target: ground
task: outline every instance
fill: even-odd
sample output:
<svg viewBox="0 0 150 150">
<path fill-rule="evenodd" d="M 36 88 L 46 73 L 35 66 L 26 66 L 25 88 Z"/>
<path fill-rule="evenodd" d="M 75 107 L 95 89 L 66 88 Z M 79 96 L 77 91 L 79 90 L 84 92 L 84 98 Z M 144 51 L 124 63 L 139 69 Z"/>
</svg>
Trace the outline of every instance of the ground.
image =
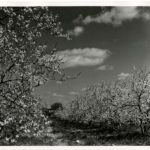
<svg viewBox="0 0 150 150">
<path fill-rule="evenodd" d="M 110 130 L 104 130 L 104 128 L 89 128 L 85 126 L 79 126 L 67 124 L 67 123 L 57 119 L 55 120 L 53 120 L 53 130 L 51 134 L 55 137 L 56 141 L 54 144 L 55 145 L 70 145 L 74 146 L 83 145 L 83 146 L 88 145 L 129 145 L 150 145 L 150 138 L 147 136 L 142 136 L 138 130 L 130 130 L 130 129 L 127 131 L 119 131 L 121 132 Z"/>
<path fill-rule="evenodd" d="M 88 126 L 73 124 L 68 123 L 68 122 L 57 119 L 52 119 L 52 127 L 47 128 L 45 131 L 47 135 L 47 136 L 39 138 L 34 138 L 26 139 L 28 138 L 20 139 L 20 142 L 17 143 L 17 145 L 23 145 L 28 146 L 26 145 L 31 145 L 36 146 L 34 145 L 61 146 L 92 146 L 90 145 L 96 146 L 111 146 L 130 145 L 150 145 L 150 137 L 148 136 L 142 136 L 138 130 L 128 129 L 130 130 L 124 131 L 115 131 L 101 127 L 94 127 L 92 128 Z"/>
</svg>

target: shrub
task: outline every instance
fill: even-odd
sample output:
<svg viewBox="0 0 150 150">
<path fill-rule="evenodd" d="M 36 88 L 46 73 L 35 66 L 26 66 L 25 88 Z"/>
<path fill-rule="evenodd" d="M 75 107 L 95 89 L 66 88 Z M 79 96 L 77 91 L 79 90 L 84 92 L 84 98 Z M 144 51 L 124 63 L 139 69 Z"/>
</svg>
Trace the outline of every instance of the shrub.
<svg viewBox="0 0 150 150">
<path fill-rule="evenodd" d="M 54 103 L 52 104 L 50 109 L 53 111 L 62 110 L 63 109 L 63 105 L 61 103 L 57 102 L 58 103 Z"/>
</svg>

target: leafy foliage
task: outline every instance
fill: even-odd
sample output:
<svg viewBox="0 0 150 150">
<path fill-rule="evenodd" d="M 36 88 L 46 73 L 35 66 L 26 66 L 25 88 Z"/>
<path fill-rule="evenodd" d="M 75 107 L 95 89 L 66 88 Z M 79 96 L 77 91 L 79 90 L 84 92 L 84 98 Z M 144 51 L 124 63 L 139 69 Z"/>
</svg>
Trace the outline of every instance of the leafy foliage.
<svg viewBox="0 0 150 150">
<path fill-rule="evenodd" d="M 56 102 L 57 103 L 53 103 L 51 106 L 51 110 L 58 111 L 56 110 L 63 109 L 63 107 L 62 103 Z"/>
<path fill-rule="evenodd" d="M 125 79 L 119 80 L 109 84 L 104 83 L 104 82 L 93 85 L 88 88 L 80 95 L 76 96 L 75 100 L 71 102 L 71 104 L 62 112 L 61 116 L 70 120 L 77 121 L 77 122 L 95 124 L 100 125 L 104 124 L 116 130 L 126 127 L 125 128 L 132 126 L 139 127 L 142 134 L 148 134 L 148 131 L 150 128 L 150 81 L 149 77 L 150 73 L 145 69 L 134 69 L 133 73 L 129 74 L 131 75 Z"/>
<path fill-rule="evenodd" d="M 57 21 L 58 16 L 54 15 L 48 8 L 44 7 L 39 7 L 33 8 L 28 7 L 22 8 L 1 7 L 0 10 L 0 139 L 5 142 L 8 143 L 16 142 L 20 136 L 41 136 L 44 129 L 44 126 L 49 124 L 49 123 L 42 113 L 38 99 L 33 96 L 33 92 L 34 88 L 44 84 L 47 80 L 52 79 L 57 75 L 61 74 L 60 67 L 61 60 L 57 57 L 55 53 L 55 49 L 49 50 L 46 44 L 42 40 L 45 32 L 54 37 L 68 37 L 62 33 L 61 23 Z"/>
</svg>

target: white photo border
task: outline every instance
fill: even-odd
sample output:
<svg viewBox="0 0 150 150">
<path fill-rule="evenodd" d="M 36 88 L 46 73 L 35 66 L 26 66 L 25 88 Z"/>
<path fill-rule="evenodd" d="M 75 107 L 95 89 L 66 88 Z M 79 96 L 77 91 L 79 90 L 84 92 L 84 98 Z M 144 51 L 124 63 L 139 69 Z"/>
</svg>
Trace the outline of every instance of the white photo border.
<svg viewBox="0 0 150 150">
<path fill-rule="evenodd" d="M 150 6 L 150 0 L 0 0 L 0 6 L 19 6 L 17 7 L 26 6 Z"/>
<path fill-rule="evenodd" d="M 62 7 L 65 6 L 92 6 L 90 7 L 99 6 L 145 6 L 150 7 L 150 0 L 0 0 L 0 6 L 2 7 L 13 6 L 11 7 L 16 7 L 39 6 L 47 6 L 51 7 L 58 6 Z M 0 146 L 0 150 L 9 150 L 7 149 L 14 150 L 71 150 L 69 149 L 74 150 L 149 150 L 150 147 L 148 146 Z"/>
</svg>

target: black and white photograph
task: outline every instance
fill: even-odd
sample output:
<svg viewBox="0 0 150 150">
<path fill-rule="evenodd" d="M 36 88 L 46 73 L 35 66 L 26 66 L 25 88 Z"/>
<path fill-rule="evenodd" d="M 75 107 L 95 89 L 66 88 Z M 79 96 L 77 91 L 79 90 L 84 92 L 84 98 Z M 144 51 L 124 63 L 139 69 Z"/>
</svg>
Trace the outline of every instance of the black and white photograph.
<svg viewBox="0 0 150 150">
<path fill-rule="evenodd" d="M 146 146 L 150 145 L 150 7 L 146 6 L 88 6 L 83 6 L 31 6 L 12 7 L 0 6 L 0 146 Z"/>
</svg>

